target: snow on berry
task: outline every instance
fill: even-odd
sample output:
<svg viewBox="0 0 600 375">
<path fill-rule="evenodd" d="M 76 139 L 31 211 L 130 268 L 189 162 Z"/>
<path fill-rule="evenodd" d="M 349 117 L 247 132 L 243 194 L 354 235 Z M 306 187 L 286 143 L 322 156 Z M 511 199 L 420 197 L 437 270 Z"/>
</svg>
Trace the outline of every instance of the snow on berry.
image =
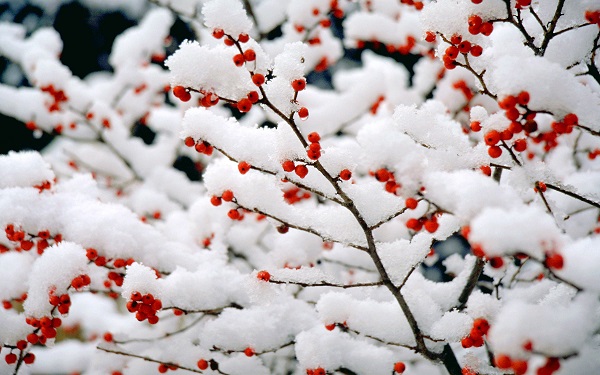
<svg viewBox="0 0 600 375">
<path fill-rule="evenodd" d="M 27 316 L 38 318 L 48 315 L 52 307 L 49 302 L 49 291 L 54 289 L 54 294 L 61 295 L 67 293 L 67 288 L 71 286 L 71 281 L 79 275 L 88 273 L 87 259 L 85 250 L 78 244 L 66 242 L 61 242 L 60 244 L 47 248 L 44 253 L 35 263 L 32 268 L 32 273 L 29 279 L 30 285 L 28 291 L 28 296 L 23 306 Z M 49 269 L 56 270 L 52 272 L 48 272 Z"/>
<path fill-rule="evenodd" d="M 206 27 L 212 30 L 217 29 L 223 30 L 227 34 L 236 39 L 238 38 L 240 34 L 248 34 L 251 30 L 252 24 L 245 11 L 241 2 L 237 0 L 213 0 L 205 3 L 201 10 L 204 17 L 204 23 Z"/>
</svg>

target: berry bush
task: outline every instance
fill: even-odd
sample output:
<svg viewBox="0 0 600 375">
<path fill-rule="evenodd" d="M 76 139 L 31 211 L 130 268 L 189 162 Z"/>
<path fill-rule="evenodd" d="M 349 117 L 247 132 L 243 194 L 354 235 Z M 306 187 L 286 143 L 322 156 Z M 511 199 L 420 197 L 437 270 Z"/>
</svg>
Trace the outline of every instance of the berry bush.
<svg viewBox="0 0 600 375">
<path fill-rule="evenodd" d="M 25 151 L 0 155 L 0 343 L 0 374 L 122 374 L 180 373 L 235 374 L 395 374 L 508 375 L 593 374 L 600 366 L 600 23 L 600 4 L 594 0 L 220 0 L 99 2 L 85 0 L 91 8 L 129 5 L 140 21 L 117 37 L 108 59 L 111 69 L 80 78 L 60 61 L 64 43 L 52 27 L 28 32 L 23 24 L 0 23 L 0 54 L 17 66 L 25 78 L 21 84 L 0 83 L 0 113 L 21 121 L 34 135 L 51 134 L 55 140 L 41 152 Z M 196 38 L 173 44 L 173 24 L 186 23 Z M 430 269 L 442 270 L 442 277 L 431 277 Z M 179 166 L 188 163 L 187 175 Z"/>
</svg>

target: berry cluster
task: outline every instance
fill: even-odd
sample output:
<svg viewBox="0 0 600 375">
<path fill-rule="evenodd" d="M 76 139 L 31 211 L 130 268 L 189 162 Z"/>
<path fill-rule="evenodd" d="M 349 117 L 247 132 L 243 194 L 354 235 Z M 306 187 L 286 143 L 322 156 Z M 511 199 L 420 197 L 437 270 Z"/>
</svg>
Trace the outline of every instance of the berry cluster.
<svg viewBox="0 0 600 375">
<path fill-rule="evenodd" d="M 58 90 L 51 84 L 40 87 L 40 90 L 49 94 L 53 98 L 52 102 L 47 104 L 48 111 L 51 112 L 60 111 L 61 103 L 68 101 L 68 97 L 66 95 L 63 90 Z"/>
<path fill-rule="evenodd" d="M 401 3 L 404 4 L 411 6 L 412 6 L 417 10 L 422 10 L 424 5 L 422 1 L 406 0 L 401 0 Z"/>
<path fill-rule="evenodd" d="M 62 241 L 62 234 L 57 234 L 52 236 L 48 230 L 43 230 L 38 232 L 37 235 L 27 233 L 21 229 L 17 230 L 13 224 L 8 224 L 5 229 L 6 238 L 10 241 L 17 243 L 15 247 L 15 251 L 28 251 L 32 249 L 35 244 L 37 252 L 40 256 L 46 248 L 50 246 L 49 240 L 53 241 L 55 244 Z M 10 251 L 7 246 L 0 244 L 0 254 Z"/>
<path fill-rule="evenodd" d="M 86 286 L 90 285 L 91 281 L 90 277 L 87 274 L 83 274 L 76 277 L 72 280 L 70 285 L 74 288 L 74 289 L 79 290 L 85 287 Z"/>
<path fill-rule="evenodd" d="M 385 190 L 391 194 L 395 194 L 397 190 L 402 186 L 395 181 L 394 173 L 391 172 L 385 168 L 381 168 L 374 172 L 369 173 L 374 176 L 377 180 L 377 181 L 381 182 L 385 184 Z"/>
<path fill-rule="evenodd" d="M 26 323 L 35 328 L 35 331 L 27 335 L 26 339 L 29 343 L 33 345 L 39 343 L 44 345 L 48 339 L 53 339 L 56 337 L 57 333 L 56 329 L 62 325 L 62 320 L 59 318 L 54 318 L 50 316 L 46 316 L 38 319 L 31 317 L 26 318 Z"/>
<path fill-rule="evenodd" d="M 306 369 L 306 374 L 309 375 L 326 375 L 326 370 L 321 367 L 317 367 L 319 368 L 311 369 Z"/>
<path fill-rule="evenodd" d="M 321 155 L 321 147 L 319 142 L 321 138 L 319 134 L 315 132 L 313 132 L 308 135 L 308 139 L 310 143 L 308 147 L 307 154 L 308 158 L 312 160 L 318 160 L 318 159 Z"/>
<path fill-rule="evenodd" d="M 174 87 L 173 88 L 173 93 L 175 97 L 184 102 L 186 102 L 190 100 L 191 99 L 191 95 L 188 89 L 182 86 L 176 86 Z"/>
<path fill-rule="evenodd" d="M 492 22 L 484 22 L 482 18 L 478 15 L 471 15 L 468 19 L 468 30 L 470 34 L 475 35 L 482 34 L 489 37 L 493 31 L 494 27 Z"/>
<path fill-rule="evenodd" d="M 19 298 L 14 298 L 11 303 L 11 300 L 3 300 L 2 303 L 4 309 L 9 310 L 13 308 L 13 302 L 19 303 L 23 304 L 22 303 L 27 299 L 27 293 L 23 293 Z"/>
<path fill-rule="evenodd" d="M 222 194 L 221 196 L 214 196 L 214 194 L 211 198 L 211 204 L 215 206 L 218 206 L 222 204 L 222 201 L 230 202 L 234 200 L 234 195 L 232 191 L 230 190 L 225 190 Z"/>
<path fill-rule="evenodd" d="M 147 319 L 150 324 L 155 324 L 160 320 L 156 314 L 162 307 L 162 303 L 160 299 L 155 299 L 153 295 L 149 293 L 143 295 L 139 292 L 136 291 L 131 294 L 130 299 L 127 303 L 127 310 L 131 313 L 135 313 L 137 321 L 143 321 Z"/>
<path fill-rule="evenodd" d="M 423 228 L 430 233 L 434 233 L 439 228 L 439 224 L 437 220 L 437 214 L 433 214 L 429 216 L 424 216 L 420 218 L 411 218 L 407 220 L 406 225 L 407 228 L 417 232 L 421 231 Z"/>
<path fill-rule="evenodd" d="M 306 165 L 304 164 L 300 164 L 296 165 L 293 160 L 285 160 L 282 164 L 282 169 L 286 172 L 293 172 L 298 176 L 303 179 L 308 173 L 308 169 Z"/>
<path fill-rule="evenodd" d="M 49 292 L 49 302 L 52 306 L 56 307 L 60 314 L 68 314 L 71 304 L 71 302 L 69 294 L 63 294 L 59 296 L 55 294 L 55 292 L 52 288 Z"/>
<path fill-rule="evenodd" d="M 161 373 L 165 373 L 169 370 L 175 371 L 176 370 L 179 368 L 177 365 L 173 364 L 160 363 L 158 367 L 158 372 Z"/>
<path fill-rule="evenodd" d="M 186 137 L 184 141 L 184 144 L 188 147 L 194 147 L 197 152 L 209 156 L 213 154 L 214 148 L 211 144 L 205 141 L 198 140 L 200 141 L 196 142 L 192 137 Z"/>
<path fill-rule="evenodd" d="M 5 357 L 5 362 L 10 365 L 16 363 L 18 359 L 18 357 L 15 353 L 9 352 Z M 26 353 L 23 358 L 23 362 L 26 364 L 32 364 L 35 360 L 35 355 L 32 353 Z M 17 347 L 19 347 L 19 343 L 24 342 L 22 339 L 18 344 L 17 342 Z M 24 349 L 20 349 L 21 351 Z"/>
<path fill-rule="evenodd" d="M 304 200 L 312 198 L 310 192 L 302 190 L 298 187 L 297 186 L 293 186 L 288 189 L 283 191 L 283 197 L 285 201 L 289 204 L 294 204 Z"/>
<path fill-rule="evenodd" d="M 477 57 L 481 55 L 483 51 L 481 46 L 475 44 L 463 39 L 461 35 L 453 35 L 449 40 L 451 45 L 446 48 L 443 58 L 442 58 L 445 68 L 451 70 L 455 68 L 458 65 L 456 61 L 460 54 L 467 57 L 467 54 L 471 54 L 472 56 Z"/>
<path fill-rule="evenodd" d="M 494 362 L 495 366 L 500 369 L 512 369 L 515 375 L 524 375 L 527 371 L 528 365 L 527 361 L 523 360 L 519 360 L 513 359 L 506 355 L 500 354 L 495 357 Z"/>
<path fill-rule="evenodd" d="M 483 336 L 486 335 L 489 330 L 490 326 L 487 320 L 483 318 L 479 318 L 474 320 L 473 325 L 469 334 L 461 340 L 461 345 L 465 348 L 475 347 L 479 347 L 483 346 L 484 342 Z"/>
</svg>

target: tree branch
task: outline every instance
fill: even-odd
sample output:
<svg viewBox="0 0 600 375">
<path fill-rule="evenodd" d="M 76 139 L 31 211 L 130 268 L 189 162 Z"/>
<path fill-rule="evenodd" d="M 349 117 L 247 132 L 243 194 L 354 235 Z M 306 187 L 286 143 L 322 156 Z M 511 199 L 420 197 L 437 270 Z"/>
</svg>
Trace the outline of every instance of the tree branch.
<svg viewBox="0 0 600 375">
<path fill-rule="evenodd" d="M 281 284 L 286 284 L 296 285 L 304 287 L 333 287 L 346 289 L 351 288 L 369 287 L 378 286 L 382 286 L 383 284 L 381 281 L 377 282 L 364 283 L 350 284 L 336 284 L 324 281 L 317 283 L 308 283 L 296 281 L 286 280 L 278 280 L 270 279 L 268 283 Z"/>
</svg>

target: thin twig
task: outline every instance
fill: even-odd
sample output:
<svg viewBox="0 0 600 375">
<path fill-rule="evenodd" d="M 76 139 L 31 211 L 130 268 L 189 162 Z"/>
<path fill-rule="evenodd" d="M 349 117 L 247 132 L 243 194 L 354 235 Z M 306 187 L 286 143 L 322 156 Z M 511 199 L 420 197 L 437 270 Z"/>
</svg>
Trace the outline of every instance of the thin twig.
<svg viewBox="0 0 600 375">
<path fill-rule="evenodd" d="M 598 208 L 600 208 L 600 203 L 591 200 L 576 193 L 557 186 L 552 184 L 546 183 L 546 187 L 548 188 L 559 192 L 584 202 Z"/>
<path fill-rule="evenodd" d="M 196 369 L 183 366 L 174 363 L 161 361 L 145 356 L 139 355 L 105 347 L 98 345 L 97 349 L 105 352 L 125 356 L 141 359 L 146 361 L 160 364 L 164 364 L 168 366 L 175 366 L 179 369 L 202 374 L 205 372 Z M 218 370 L 222 374 L 226 374 L 219 370 Z"/>
<path fill-rule="evenodd" d="M 333 287 L 346 289 L 351 288 L 369 287 L 378 286 L 382 286 L 383 282 L 380 281 L 376 282 L 365 283 L 349 284 L 336 284 L 324 281 L 316 283 L 308 283 L 290 280 L 278 280 L 270 279 L 268 283 L 281 284 L 287 284 L 296 285 L 304 287 Z"/>
</svg>

